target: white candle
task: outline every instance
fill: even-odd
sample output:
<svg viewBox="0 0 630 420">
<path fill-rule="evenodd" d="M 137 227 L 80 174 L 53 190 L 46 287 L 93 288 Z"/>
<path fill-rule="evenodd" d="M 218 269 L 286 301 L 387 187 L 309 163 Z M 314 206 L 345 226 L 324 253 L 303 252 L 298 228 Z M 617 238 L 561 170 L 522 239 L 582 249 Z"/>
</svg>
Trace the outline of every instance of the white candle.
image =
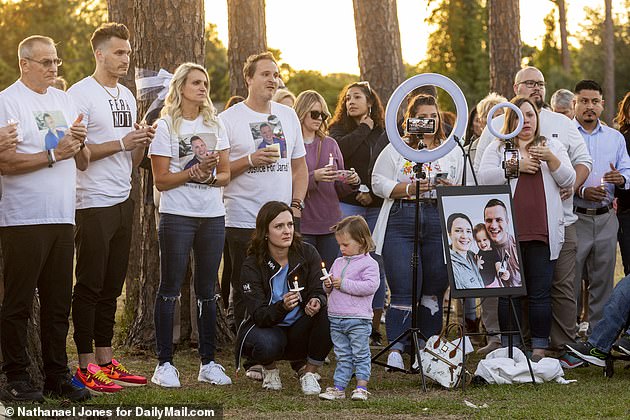
<svg viewBox="0 0 630 420">
<path fill-rule="evenodd" d="M 297 292 L 298 294 L 299 301 L 302 302 L 302 298 L 300 293 L 299 292 L 302 290 L 304 290 L 304 288 L 299 286 L 297 275 L 294 279 L 293 284 L 293 289 L 290 289 L 290 291 L 295 292 Z"/>
<path fill-rule="evenodd" d="M 334 164 L 334 159 L 332 153 L 329 154 L 329 159 L 327 167 L 328 166 L 333 166 Z"/>
<path fill-rule="evenodd" d="M 323 276 L 321 277 L 320 278 L 321 281 L 326 281 L 330 276 L 331 278 L 331 274 L 327 272 L 327 270 L 325 267 L 325 263 L 323 262 L 320 264 L 322 265 L 322 269 L 321 269 Z"/>
</svg>

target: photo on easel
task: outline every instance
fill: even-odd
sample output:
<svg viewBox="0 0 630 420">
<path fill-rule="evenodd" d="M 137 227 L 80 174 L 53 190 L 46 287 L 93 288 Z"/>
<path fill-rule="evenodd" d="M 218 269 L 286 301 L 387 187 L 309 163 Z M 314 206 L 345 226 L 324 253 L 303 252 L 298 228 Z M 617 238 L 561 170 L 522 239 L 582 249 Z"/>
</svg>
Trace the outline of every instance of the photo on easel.
<svg viewBox="0 0 630 420">
<path fill-rule="evenodd" d="M 452 298 L 503 296 L 518 296 L 526 294 L 520 251 L 515 228 L 511 193 L 508 185 L 500 186 L 471 186 L 438 188 L 437 192 L 445 256 L 451 289 Z"/>
</svg>

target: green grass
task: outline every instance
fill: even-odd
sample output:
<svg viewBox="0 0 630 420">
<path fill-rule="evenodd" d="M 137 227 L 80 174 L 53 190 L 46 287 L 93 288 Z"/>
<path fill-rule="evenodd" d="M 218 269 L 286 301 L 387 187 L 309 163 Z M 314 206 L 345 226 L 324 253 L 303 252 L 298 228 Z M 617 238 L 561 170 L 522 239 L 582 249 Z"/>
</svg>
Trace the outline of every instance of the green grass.
<svg viewBox="0 0 630 420">
<path fill-rule="evenodd" d="M 565 379 L 577 379 L 576 383 L 565 385 L 550 383 L 538 385 L 468 386 L 464 392 L 459 389 L 449 392 L 436 385 L 430 385 L 427 393 L 422 392 L 420 375 L 387 374 L 382 367 L 373 365 L 372 376 L 369 387 L 371 394 L 368 402 L 336 401 L 321 401 L 315 396 L 303 396 L 298 382 L 287 362 L 279 363 L 284 390 L 278 392 L 264 391 L 260 383 L 247 379 L 242 371 L 236 377 L 232 348 L 221 349 L 216 360 L 226 367 L 226 371 L 235 383 L 231 386 L 219 387 L 197 382 L 199 363 L 196 350 L 182 347 L 176 352 L 174 363 L 180 371 L 182 388 L 167 390 L 150 383 L 146 387 L 126 389 L 115 395 L 93 398 L 88 404 L 138 405 L 143 404 L 206 404 L 223 406 L 225 418 L 242 419 L 364 419 L 380 418 L 401 419 L 424 417 L 443 419 L 605 419 L 630 418 L 630 369 L 623 369 L 629 362 L 617 362 L 614 378 L 604 378 L 602 369 L 597 367 L 580 368 L 565 371 Z M 129 368 L 150 378 L 156 365 L 155 355 L 117 348 L 116 355 Z M 333 363 L 322 368 L 321 387 L 331 386 L 334 367 L 334 355 Z M 68 336 L 69 366 L 76 366 L 77 358 L 71 330 Z M 474 409 L 465 406 L 464 399 L 480 406 L 487 403 L 487 408 Z M 620 279 L 623 275 L 618 255 L 615 279 Z M 474 373 L 477 359 L 473 357 L 468 369 Z"/>
</svg>

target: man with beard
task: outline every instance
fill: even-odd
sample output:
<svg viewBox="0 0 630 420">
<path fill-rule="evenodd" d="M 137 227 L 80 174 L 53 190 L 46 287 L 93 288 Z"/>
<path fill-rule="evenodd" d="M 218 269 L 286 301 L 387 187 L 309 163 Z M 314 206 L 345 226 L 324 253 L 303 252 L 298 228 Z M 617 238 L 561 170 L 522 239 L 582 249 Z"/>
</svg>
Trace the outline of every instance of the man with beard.
<svg viewBox="0 0 630 420">
<path fill-rule="evenodd" d="M 515 238 L 509 232 L 509 219 L 505 205 L 501 200 L 495 199 L 489 200 L 484 209 L 484 220 L 487 231 L 493 244 L 493 248 L 497 250 L 501 264 L 498 275 L 504 287 L 520 287 L 522 283 Z"/>
<path fill-rule="evenodd" d="M 612 293 L 615 267 L 618 221 L 612 209 L 615 188 L 627 190 L 630 185 L 630 162 L 623 135 L 618 131 L 602 124 L 599 119 L 604 107 L 601 87 L 597 82 L 590 80 L 582 80 L 575 86 L 575 116 L 574 123 L 583 137 L 593 158 L 593 171 L 576 192 L 574 203 L 574 210 L 578 218 L 576 223 L 578 243 L 575 276 L 574 274 L 576 299 L 579 292 L 584 266 L 590 280 L 588 318 L 591 326 L 600 321 L 605 304 Z"/>
<path fill-rule="evenodd" d="M 551 350 L 559 357 L 564 368 L 578 367 L 581 363 L 579 360 L 565 356 L 564 344 L 573 342 L 576 331 L 577 305 L 575 296 L 574 283 L 577 248 L 577 237 L 575 225 L 577 218 L 573 211 L 573 194 L 588 176 L 592 166 L 592 160 L 584 140 L 571 120 L 563 115 L 543 108 L 546 91 L 544 75 L 535 67 L 525 67 L 515 74 L 514 94 L 531 98 L 539 110 L 540 135 L 545 137 L 549 141 L 559 141 L 566 149 L 576 173 L 574 188 L 562 191 L 564 219 L 561 223 L 564 230 L 564 243 L 556 263 L 551 293 L 553 317 L 551 331 Z M 474 165 L 477 171 L 484 151 L 484 149 L 495 139 L 486 127 L 481 135 Z M 505 116 L 501 115 L 492 120 L 493 127 L 501 127 Z"/>
</svg>

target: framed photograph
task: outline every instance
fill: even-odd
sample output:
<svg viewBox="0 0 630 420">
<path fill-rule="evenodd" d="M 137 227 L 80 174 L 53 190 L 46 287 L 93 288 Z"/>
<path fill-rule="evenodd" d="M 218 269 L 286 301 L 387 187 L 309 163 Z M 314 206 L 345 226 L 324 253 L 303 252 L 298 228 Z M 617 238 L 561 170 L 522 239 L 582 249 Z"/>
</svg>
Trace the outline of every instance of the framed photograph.
<svg viewBox="0 0 630 420">
<path fill-rule="evenodd" d="M 526 294 L 520 251 L 513 217 L 511 192 L 508 185 L 499 186 L 470 186 L 437 188 L 438 206 L 440 214 L 444 248 L 452 296 L 456 298 L 467 297 L 518 296 Z"/>
</svg>

